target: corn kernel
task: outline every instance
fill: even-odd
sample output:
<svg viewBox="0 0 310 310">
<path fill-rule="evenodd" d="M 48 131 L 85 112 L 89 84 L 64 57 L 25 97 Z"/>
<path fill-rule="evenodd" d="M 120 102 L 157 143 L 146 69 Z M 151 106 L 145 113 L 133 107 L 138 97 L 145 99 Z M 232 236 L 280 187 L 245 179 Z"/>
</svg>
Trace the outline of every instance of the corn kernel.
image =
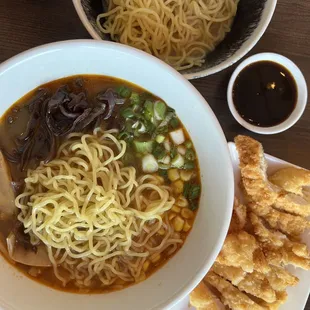
<svg viewBox="0 0 310 310">
<path fill-rule="evenodd" d="M 157 253 L 153 254 L 150 258 L 150 259 L 152 262 L 153 263 L 154 263 L 158 262 L 161 258 L 161 254 L 160 253 Z"/>
<path fill-rule="evenodd" d="M 176 216 L 176 213 L 172 212 L 168 215 L 169 222 L 170 221 Z"/>
<path fill-rule="evenodd" d="M 172 187 L 175 194 L 179 194 L 183 193 L 184 186 L 184 182 L 182 180 L 179 180 L 175 181 L 173 184 L 172 182 Z"/>
<path fill-rule="evenodd" d="M 181 212 L 181 216 L 186 219 L 190 219 L 194 217 L 194 215 L 193 211 L 189 210 L 191 209 L 186 208 L 182 208 Z"/>
<path fill-rule="evenodd" d="M 171 208 L 171 211 L 178 213 L 181 211 L 181 208 L 175 205 Z"/>
<path fill-rule="evenodd" d="M 143 265 L 143 270 L 146 271 L 147 271 L 148 267 L 149 269 L 150 263 L 148 260 L 146 260 Z"/>
<path fill-rule="evenodd" d="M 176 205 L 183 208 L 184 207 L 188 207 L 189 204 L 187 199 L 182 195 L 180 195 L 176 201 Z"/>
<path fill-rule="evenodd" d="M 165 234 L 165 229 L 164 228 L 160 228 L 157 233 L 162 236 Z"/>
<path fill-rule="evenodd" d="M 191 229 L 191 225 L 187 222 L 189 221 L 185 221 L 185 223 L 183 227 L 183 231 L 186 232 L 187 232 Z"/>
<path fill-rule="evenodd" d="M 182 231 L 184 224 L 185 221 L 179 216 L 176 216 L 173 220 L 173 222 L 174 230 L 178 232 Z"/>
<path fill-rule="evenodd" d="M 145 280 L 146 278 L 146 276 L 144 272 L 141 272 L 141 273 L 138 279 L 136 279 L 136 282 L 140 282 Z"/>
<path fill-rule="evenodd" d="M 169 169 L 168 172 L 168 176 L 169 180 L 173 182 L 179 179 L 180 177 L 180 175 L 178 169 Z"/>
<path fill-rule="evenodd" d="M 182 180 L 186 182 L 189 181 L 191 180 L 189 179 L 191 179 L 193 175 L 193 171 L 189 170 L 183 170 L 180 172 L 180 176 Z"/>
</svg>

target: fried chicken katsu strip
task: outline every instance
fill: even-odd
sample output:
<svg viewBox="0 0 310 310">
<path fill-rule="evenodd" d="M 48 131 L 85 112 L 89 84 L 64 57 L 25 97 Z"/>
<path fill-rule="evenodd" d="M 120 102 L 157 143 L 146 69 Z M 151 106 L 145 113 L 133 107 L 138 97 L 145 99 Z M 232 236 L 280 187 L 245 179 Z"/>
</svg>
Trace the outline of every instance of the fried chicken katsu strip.
<svg viewBox="0 0 310 310">
<path fill-rule="evenodd" d="M 266 172 L 267 170 L 267 163 L 265 159 L 262 145 L 257 141 L 249 137 L 240 135 L 235 138 L 235 142 L 236 146 L 239 156 L 240 164 L 239 164 L 243 185 L 246 191 L 248 196 L 254 201 L 259 201 L 262 206 L 269 206 L 273 204 L 276 200 L 278 198 L 279 188 L 275 186 L 268 181 Z"/>
<path fill-rule="evenodd" d="M 310 216 L 310 205 L 309 196 L 302 196 L 291 193 L 281 193 L 276 200 L 273 205 L 276 209 L 281 210 L 286 212 L 304 217 L 306 217 Z"/>
<path fill-rule="evenodd" d="M 306 229 L 310 227 L 310 222 L 303 217 L 297 215 L 293 215 L 288 213 L 281 212 L 269 206 L 261 206 L 253 202 L 248 204 L 248 207 L 257 215 L 264 218 L 270 226 L 275 229 L 279 230 L 284 233 L 291 235 L 295 237 L 299 237 L 303 232 Z"/>
<path fill-rule="evenodd" d="M 245 294 L 240 291 L 229 282 L 217 275 L 213 272 L 209 272 L 205 277 L 204 280 L 212 286 L 221 293 L 220 298 L 222 302 L 233 310 L 263 310 L 267 307 L 262 307 Z"/>
<path fill-rule="evenodd" d="M 229 281 L 240 290 L 250 294 L 256 297 L 260 298 L 269 303 L 276 302 L 276 295 L 275 291 L 271 286 L 268 280 L 265 275 L 256 271 L 249 273 L 244 272 L 241 268 L 231 267 L 222 265 L 215 263 L 212 268 L 213 272 Z"/>
<path fill-rule="evenodd" d="M 278 231 L 273 231 L 268 229 L 264 224 L 262 220 L 258 216 L 253 213 L 250 213 L 249 217 L 253 226 L 254 232 L 258 239 L 261 243 L 266 258 L 269 263 L 278 266 L 292 264 L 303 269 L 308 270 L 310 269 L 310 254 L 308 250 L 306 245 L 298 242 L 292 241 L 285 235 Z"/>
<path fill-rule="evenodd" d="M 274 184 L 280 187 L 286 191 L 292 193 L 302 196 L 304 187 L 309 186 L 310 186 L 310 171 L 304 169 L 293 167 L 288 167 L 279 170 L 269 177 L 269 180 Z"/>
<path fill-rule="evenodd" d="M 190 304 L 195 307 L 196 307 L 197 310 L 219 310 L 224 309 L 224 306 L 220 301 L 211 291 L 206 284 L 202 281 L 201 281 L 195 289 L 191 292 L 190 297 Z"/>
<path fill-rule="evenodd" d="M 233 210 L 232 217 L 229 229 L 229 233 L 238 232 L 244 229 L 246 223 L 247 215 L 247 210 L 246 206 L 239 203 L 238 199 L 235 198 L 234 202 L 234 206 Z"/>
<path fill-rule="evenodd" d="M 270 265 L 271 270 L 268 274 L 267 277 L 270 284 L 273 289 L 278 292 L 284 291 L 287 287 L 297 285 L 299 281 L 299 279 L 293 275 L 283 268 L 281 267 L 274 266 Z"/>
<path fill-rule="evenodd" d="M 255 238 L 251 235 L 244 231 L 240 231 L 240 232 L 229 234 L 227 236 L 222 249 L 216 260 L 218 263 L 229 266 L 238 267 L 242 268 L 245 272 L 253 272 L 254 268 L 253 255 L 256 249 L 259 247 Z"/>
<path fill-rule="evenodd" d="M 280 291 L 282 292 L 276 292 L 276 301 L 272 303 L 268 303 L 264 301 L 260 301 L 257 303 L 265 309 L 272 310 L 278 310 L 280 306 L 286 302 L 287 298 L 287 293 L 284 291 Z"/>
</svg>

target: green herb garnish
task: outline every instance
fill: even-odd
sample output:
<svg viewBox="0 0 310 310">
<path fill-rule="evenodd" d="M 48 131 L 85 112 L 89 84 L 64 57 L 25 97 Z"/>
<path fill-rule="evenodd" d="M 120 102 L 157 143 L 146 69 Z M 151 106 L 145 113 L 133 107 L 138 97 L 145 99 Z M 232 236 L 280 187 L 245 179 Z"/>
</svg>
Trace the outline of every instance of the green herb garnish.
<svg viewBox="0 0 310 310">
<path fill-rule="evenodd" d="M 188 170 L 194 169 L 195 167 L 195 162 L 191 161 L 186 161 L 184 165 L 183 164 L 183 169 Z"/>
<path fill-rule="evenodd" d="M 116 92 L 122 97 L 125 98 L 129 98 L 131 96 L 132 90 L 129 88 L 125 86 L 120 86 L 116 88 Z"/>
<path fill-rule="evenodd" d="M 153 154 L 155 158 L 160 160 L 161 159 L 166 155 L 166 151 L 163 145 L 161 144 L 156 143 L 155 147 L 153 149 L 152 155 Z"/>
<path fill-rule="evenodd" d="M 194 150 L 192 149 L 187 149 L 185 154 L 185 158 L 189 161 L 194 161 L 196 157 L 195 154 Z"/>
<path fill-rule="evenodd" d="M 179 118 L 173 117 L 170 121 L 169 123 L 172 128 L 175 129 L 179 127 L 180 123 L 178 119 Z"/>
</svg>

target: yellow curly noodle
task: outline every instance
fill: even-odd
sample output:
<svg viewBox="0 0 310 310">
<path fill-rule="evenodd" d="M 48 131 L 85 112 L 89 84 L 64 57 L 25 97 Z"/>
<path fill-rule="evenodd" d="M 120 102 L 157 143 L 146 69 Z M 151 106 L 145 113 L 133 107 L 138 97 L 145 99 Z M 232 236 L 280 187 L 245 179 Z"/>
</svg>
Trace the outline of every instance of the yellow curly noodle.
<svg viewBox="0 0 310 310">
<path fill-rule="evenodd" d="M 137 282 L 146 278 L 142 267 L 144 262 L 166 250 L 172 254 L 183 241 L 170 225 L 166 211 L 170 210 L 175 201 L 169 187 L 163 185 L 158 177 L 151 175 L 145 175 L 137 179 L 135 167 L 124 167 L 121 160 L 126 150 L 126 142 L 115 139 L 116 130 L 104 131 L 98 128 L 91 134 L 72 133 L 60 147 L 56 159 L 46 164 L 42 163 L 34 170 L 29 170 L 25 183 L 25 191 L 16 198 L 16 205 L 21 211 L 18 217 L 25 227 L 25 232 L 29 234 L 33 245 L 41 243 L 45 244 L 57 278 L 65 285 L 71 280 L 79 287 L 91 287 L 94 282 L 100 280 L 103 286 L 108 286 L 119 280 L 115 285 L 119 282 Z M 162 240 L 156 241 L 154 235 L 161 229 Z M 67 270 L 70 276 L 64 276 L 63 269 Z"/>
<path fill-rule="evenodd" d="M 108 12 L 98 15 L 97 20 L 97 25 L 103 33 L 110 35 L 112 40 L 140 49 L 161 59 L 178 70 L 188 69 L 194 66 L 201 66 L 205 61 L 206 55 L 214 49 L 218 43 L 222 41 L 227 33 L 231 30 L 232 23 L 237 11 L 238 0 L 109 0 Z"/>
</svg>

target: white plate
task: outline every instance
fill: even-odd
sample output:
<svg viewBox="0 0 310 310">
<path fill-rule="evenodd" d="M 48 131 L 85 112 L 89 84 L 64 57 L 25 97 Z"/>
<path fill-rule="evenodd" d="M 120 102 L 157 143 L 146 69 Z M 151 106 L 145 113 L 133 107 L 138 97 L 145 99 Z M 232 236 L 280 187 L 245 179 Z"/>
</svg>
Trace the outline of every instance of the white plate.
<svg viewBox="0 0 310 310">
<path fill-rule="evenodd" d="M 289 266 L 288 269 L 290 272 L 299 278 L 299 282 L 297 286 L 293 287 L 289 287 L 287 290 L 288 294 L 288 299 L 286 303 L 280 307 L 280 310 L 304 310 L 310 291 L 310 273 L 302 269 Z M 228 144 L 232 162 L 234 171 L 235 187 L 235 194 L 241 201 L 242 195 L 240 189 L 238 185 L 240 181 L 240 177 L 239 162 L 238 154 L 234 143 L 230 142 Z M 272 174 L 279 169 L 290 166 L 296 166 L 292 164 L 267 154 L 265 154 L 266 159 L 268 164 L 268 174 Z M 194 307 L 189 307 L 189 296 L 188 296 L 172 308 L 169 310 L 194 310 Z M 309 231 L 302 236 L 303 242 L 307 243 L 308 249 L 310 246 L 310 237 Z"/>
</svg>

